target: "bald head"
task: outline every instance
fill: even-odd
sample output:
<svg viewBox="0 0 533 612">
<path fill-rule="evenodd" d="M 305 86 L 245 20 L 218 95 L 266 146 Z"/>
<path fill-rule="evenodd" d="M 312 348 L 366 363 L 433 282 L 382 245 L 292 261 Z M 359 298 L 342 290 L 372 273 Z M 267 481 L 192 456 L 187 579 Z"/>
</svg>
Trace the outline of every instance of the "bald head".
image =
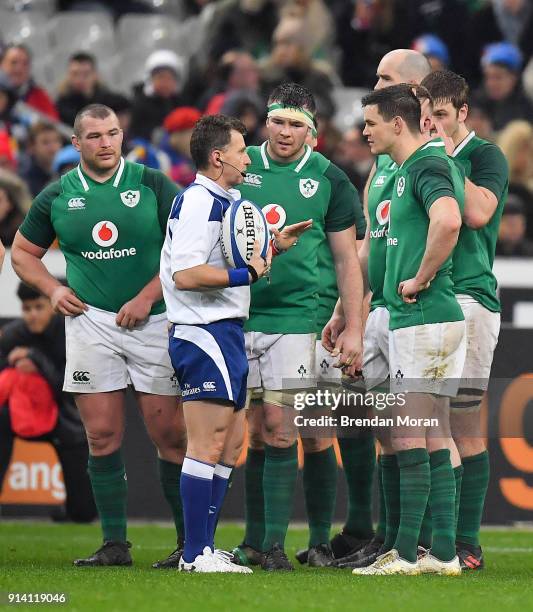
<svg viewBox="0 0 533 612">
<path fill-rule="evenodd" d="M 374 89 L 382 89 L 389 86 L 404 83 L 419 84 L 431 71 L 431 67 L 429 62 L 425 56 L 417 51 L 406 49 L 396 49 L 386 54 L 380 62 L 377 71 L 378 80 Z"/>
</svg>

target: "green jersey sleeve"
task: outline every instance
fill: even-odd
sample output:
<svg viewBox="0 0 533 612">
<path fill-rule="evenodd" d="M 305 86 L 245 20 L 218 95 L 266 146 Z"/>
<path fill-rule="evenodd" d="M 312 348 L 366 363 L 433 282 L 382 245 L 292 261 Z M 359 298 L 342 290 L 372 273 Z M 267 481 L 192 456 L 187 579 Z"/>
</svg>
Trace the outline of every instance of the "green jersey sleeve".
<svg viewBox="0 0 533 612">
<path fill-rule="evenodd" d="M 411 167 L 410 172 L 413 178 L 413 192 L 418 201 L 422 203 L 427 213 L 435 201 L 442 197 L 450 197 L 456 199 L 453 182 L 449 166 L 446 160 L 436 157 L 429 159 L 427 157 L 422 159 Z"/>
<path fill-rule="evenodd" d="M 477 186 L 485 188 L 489 190 L 494 194 L 498 201 L 502 199 L 507 185 L 508 175 L 508 163 L 500 148 L 490 142 L 482 146 L 475 148 L 470 156 L 471 166 L 470 180 Z"/>
<path fill-rule="evenodd" d="M 331 192 L 329 204 L 325 219 L 325 228 L 326 232 L 336 232 L 344 230 L 354 225 L 356 225 L 358 239 L 363 238 L 366 228 L 366 223 L 359 198 L 357 192 L 345 173 L 336 166 L 331 163 L 325 173 L 326 178 L 330 181 L 331 187 Z"/>
<path fill-rule="evenodd" d="M 36 196 L 25 219 L 19 228 L 20 233 L 28 240 L 41 248 L 48 249 L 54 240 L 56 235 L 51 218 L 51 210 L 53 201 L 61 192 L 61 187 L 60 180 L 52 183 Z"/>
<path fill-rule="evenodd" d="M 176 196 L 182 191 L 182 187 L 174 182 L 160 171 L 145 167 L 142 182 L 153 190 L 156 196 L 158 207 L 158 221 L 164 234 L 166 231 L 166 227 L 172 204 Z"/>
</svg>

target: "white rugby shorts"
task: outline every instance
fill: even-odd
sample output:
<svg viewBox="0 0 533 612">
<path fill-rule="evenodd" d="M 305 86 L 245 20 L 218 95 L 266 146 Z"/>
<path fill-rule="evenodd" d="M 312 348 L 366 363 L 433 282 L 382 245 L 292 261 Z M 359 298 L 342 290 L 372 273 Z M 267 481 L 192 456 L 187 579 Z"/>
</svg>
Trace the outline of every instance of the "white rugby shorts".
<svg viewBox="0 0 533 612">
<path fill-rule="evenodd" d="M 131 383 L 136 391 L 160 395 L 174 396 L 179 394 L 179 389 L 168 352 L 168 325 L 166 313 L 151 316 L 141 325 L 131 330 L 119 327 L 115 321 L 117 314 L 89 306 L 89 310 L 75 317 L 65 317 L 66 345 L 66 363 L 64 385 L 64 391 L 76 393 L 98 393 L 124 389 Z"/>
</svg>

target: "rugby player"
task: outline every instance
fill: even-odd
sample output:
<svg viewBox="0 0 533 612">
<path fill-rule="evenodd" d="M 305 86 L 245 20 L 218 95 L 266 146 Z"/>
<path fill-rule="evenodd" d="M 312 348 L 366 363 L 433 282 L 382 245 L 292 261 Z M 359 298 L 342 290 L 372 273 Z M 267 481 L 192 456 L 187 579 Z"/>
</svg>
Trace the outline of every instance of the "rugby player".
<svg viewBox="0 0 533 612">
<path fill-rule="evenodd" d="M 464 178 L 448 158 L 442 141 L 429 141 L 421 129 L 421 104 L 409 85 L 398 85 L 373 92 L 363 98 L 365 129 L 372 153 L 388 153 L 398 166 L 391 200 L 383 295 L 389 314 L 389 351 L 391 388 L 406 399 L 394 407 L 395 417 L 417 417 L 407 424 L 398 420 L 391 432 L 391 444 L 397 459 L 400 475 L 400 521 L 393 549 L 379 556 L 370 567 L 353 569 L 354 574 L 377 575 L 401 574 L 416 575 L 423 571 L 449 575 L 460 575 L 461 569 L 455 551 L 455 480 L 444 431 L 447 421 L 448 397 L 457 394 L 457 381 L 463 367 L 466 348 L 463 314 L 455 298 L 451 276 L 451 257 L 459 234 L 464 196 Z M 433 529 L 432 550 L 418 564 L 417 557 L 418 537 L 428 502 L 432 511 Z M 421 240 L 413 240 L 413 235 L 426 237 Z"/>
<path fill-rule="evenodd" d="M 123 135 L 116 114 L 108 106 L 93 104 L 82 109 L 76 117 L 72 142 L 81 155 L 80 164 L 44 189 L 36 198 L 14 241 L 12 252 L 13 267 L 20 278 L 50 298 L 55 309 L 66 316 L 66 362 L 64 390 L 73 393 L 87 434 L 89 449 L 88 470 L 103 531 L 104 545 L 88 558 L 75 560 L 76 566 L 131 565 L 132 561 L 126 536 L 127 510 L 127 479 L 121 448 L 125 419 L 125 390 L 132 383 L 149 434 L 157 449 L 161 482 L 164 494 L 171 507 L 177 531 L 178 545 L 170 557 L 155 566 L 176 567 L 181 553 L 183 537 L 183 520 L 178 485 L 185 444 L 178 388 L 167 351 L 165 306 L 158 274 L 160 254 L 170 207 L 180 188 L 162 173 L 138 164 L 125 161 L 121 154 Z M 56 237 L 67 262 L 67 286 L 62 285 L 48 272 L 42 258 Z"/>
<path fill-rule="evenodd" d="M 480 407 L 484 392 L 487 388 L 493 356 L 499 334 L 501 309 L 496 290 L 497 283 L 492 270 L 499 225 L 508 189 L 508 164 L 501 150 L 494 144 L 477 137 L 465 124 L 468 113 L 468 86 L 464 78 L 450 71 L 445 70 L 431 73 L 422 82 L 433 98 L 433 116 L 435 132 L 447 143 L 449 155 L 464 168 L 466 175 L 466 196 L 462 227 L 453 260 L 454 290 L 466 321 L 467 349 L 465 364 L 458 396 L 451 401 L 451 421 L 452 433 L 461 457 L 463 468 L 462 483 L 457 493 L 457 500 L 459 504 L 456 543 L 462 569 L 474 570 L 483 568 L 484 562 L 479 540 L 479 533 L 485 498 L 489 480 L 489 457 L 480 428 Z"/>
<path fill-rule="evenodd" d="M 246 342 L 250 368 L 248 388 L 262 390 L 263 405 L 252 404 L 248 417 L 250 446 L 246 466 L 246 531 L 243 544 L 234 552 L 269 570 L 293 570 L 284 550 L 284 542 L 291 514 L 297 471 L 297 432 L 294 423 L 293 396 L 295 390 L 316 385 L 315 358 L 319 279 L 317 260 L 320 245 L 327 239 L 333 255 L 340 295 L 346 300 L 348 314 L 346 328 L 339 341 L 339 365 L 352 364 L 360 368 L 362 286 L 357 259 L 354 204 L 358 196 L 345 174 L 304 142 L 314 127 L 315 102 L 309 91 L 293 82 L 277 87 L 269 97 L 267 123 L 268 141 L 259 146 L 247 149 L 251 159 L 249 173 L 253 178 L 240 187 L 241 194 L 261 206 L 271 227 L 276 228 L 313 216 L 313 227 L 290 253 L 273 261 L 270 285 L 264 280 L 253 286 L 249 321 L 245 324 Z M 331 444 L 330 439 L 313 448 L 327 473 L 333 466 Z M 329 529 L 311 527 L 311 541 L 315 547 L 327 543 Z M 316 516 L 328 516 L 334 495 L 328 488 L 329 496 Z M 322 564 L 329 551 L 319 548 L 317 564 Z"/>
</svg>

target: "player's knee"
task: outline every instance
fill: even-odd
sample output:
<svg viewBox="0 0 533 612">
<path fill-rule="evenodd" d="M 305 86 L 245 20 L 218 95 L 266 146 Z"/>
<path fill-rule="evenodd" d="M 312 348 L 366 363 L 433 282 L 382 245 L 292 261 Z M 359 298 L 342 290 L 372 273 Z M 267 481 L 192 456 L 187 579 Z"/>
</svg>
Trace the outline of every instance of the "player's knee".
<svg viewBox="0 0 533 612">
<path fill-rule="evenodd" d="M 486 450 L 486 446 L 484 441 L 481 437 L 469 438 L 463 438 L 459 437 L 454 439 L 461 458 L 473 456 L 481 453 Z"/>
<path fill-rule="evenodd" d="M 96 429 L 87 430 L 87 440 L 91 454 L 108 454 L 117 449 L 120 445 L 121 438 L 120 434 L 108 428 L 94 428 Z"/>
</svg>

